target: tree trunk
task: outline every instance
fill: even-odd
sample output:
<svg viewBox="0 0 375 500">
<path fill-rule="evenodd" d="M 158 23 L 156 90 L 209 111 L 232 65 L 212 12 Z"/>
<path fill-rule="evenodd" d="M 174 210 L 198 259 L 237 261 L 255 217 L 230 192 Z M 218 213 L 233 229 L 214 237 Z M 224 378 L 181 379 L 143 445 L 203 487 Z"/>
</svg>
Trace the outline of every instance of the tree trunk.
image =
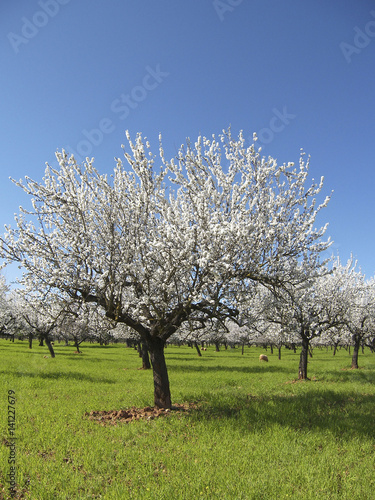
<svg viewBox="0 0 375 500">
<path fill-rule="evenodd" d="M 279 346 L 278 349 L 278 359 L 281 360 L 281 346 Z"/>
<path fill-rule="evenodd" d="M 74 338 L 74 344 L 76 348 L 77 353 L 81 353 L 80 349 L 79 348 L 79 344 L 78 339 Z"/>
<path fill-rule="evenodd" d="M 245 342 L 243 342 L 242 345 L 242 349 L 241 353 L 243 356 L 244 352 Z"/>
<path fill-rule="evenodd" d="M 54 358 L 55 356 L 54 350 L 49 337 L 48 334 L 45 337 L 45 341 L 50 353 L 51 357 Z"/>
<path fill-rule="evenodd" d="M 271 354 L 273 354 L 273 345 L 271 342 L 270 346 Z"/>
<path fill-rule="evenodd" d="M 171 409 L 171 398 L 168 374 L 164 353 L 165 342 L 161 339 L 157 337 L 152 337 L 148 342 L 148 346 L 153 370 L 154 388 L 154 405 L 159 408 Z"/>
<path fill-rule="evenodd" d="M 334 349 L 333 354 L 335 357 L 335 355 L 337 351 L 337 348 L 339 343 L 338 341 L 334 343 Z"/>
<path fill-rule="evenodd" d="M 202 355 L 198 344 L 196 340 L 194 343 L 194 344 L 197 351 L 199 357 L 203 356 Z"/>
<path fill-rule="evenodd" d="M 29 349 L 33 349 L 32 348 L 33 334 L 30 332 L 28 336 Z"/>
<path fill-rule="evenodd" d="M 355 336 L 353 337 L 354 345 L 352 359 L 351 368 L 353 369 L 357 369 L 359 368 L 358 363 L 358 358 L 360 347 L 360 339 Z"/>
<path fill-rule="evenodd" d="M 215 346 L 215 351 L 218 352 L 220 351 L 219 344 L 219 342 L 214 342 Z"/>
<path fill-rule="evenodd" d="M 308 357 L 309 345 L 309 341 L 307 338 L 303 338 L 302 341 L 302 347 L 300 357 L 299 367 L 298 378 L 299 380 L 303 380 L 307 379 L 307 371 Z"/>
<path fill-rule="evenodd" d="M 151 365 L 149 356 L 149 352 L 147 346 L 143 341 L 141 344 L 141 351 L 142 365 L 142 369 L 146 370 L 151 369 Z"/>
</svg>

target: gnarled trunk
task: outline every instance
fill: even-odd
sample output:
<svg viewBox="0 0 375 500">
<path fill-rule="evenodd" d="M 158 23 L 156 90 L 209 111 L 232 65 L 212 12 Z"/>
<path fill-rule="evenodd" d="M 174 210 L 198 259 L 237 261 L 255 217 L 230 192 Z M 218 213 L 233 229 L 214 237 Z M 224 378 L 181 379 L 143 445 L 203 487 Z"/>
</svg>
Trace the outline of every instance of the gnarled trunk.
<svg viewBox="0 0 375 500">
<path fill-rule="evenodd" d="M 153 370 L 154 388 L 154 405 L 159 408 L 171 409 L 171 398 L 168 374 L 164 353 L 165 341 L 157 337 L 153 337 L 148 340 L 148 347 Z"/>
</svg>

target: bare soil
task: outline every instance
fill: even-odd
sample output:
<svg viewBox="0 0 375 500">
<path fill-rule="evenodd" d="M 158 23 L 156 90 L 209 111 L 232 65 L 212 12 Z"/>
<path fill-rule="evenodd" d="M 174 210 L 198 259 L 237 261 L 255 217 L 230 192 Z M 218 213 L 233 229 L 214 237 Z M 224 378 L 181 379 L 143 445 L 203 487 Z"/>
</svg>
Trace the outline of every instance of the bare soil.
<svg viewBox="0 0 375 500">
<path fill-rule="evenodd" d="M 171 409 L 166 409 L 148 406 L 143 408 L 132 407 L 127 409 L 115 410 L 91 411 L 85 413 L 85 417 L 87 417 L 91 420 L 97 421 L 102 425 L 116 425 L 120 423 L 129 423 L 140 420 L 150 420 L 174 414 L 181 414 L 192 409 L 197 409 L 198 407 L 197 403 L 185 403 L 173 405 Z"/>
</svg>

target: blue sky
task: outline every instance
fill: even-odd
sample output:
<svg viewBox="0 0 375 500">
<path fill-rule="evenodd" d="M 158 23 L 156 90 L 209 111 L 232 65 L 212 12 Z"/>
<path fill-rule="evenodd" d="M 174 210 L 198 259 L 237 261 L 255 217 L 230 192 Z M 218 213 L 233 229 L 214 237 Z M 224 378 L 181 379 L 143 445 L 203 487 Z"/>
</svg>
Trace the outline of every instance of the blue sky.
<svg viewBox="0 0 375 500">
<path fill-rule="evenodd" d="M 26 196 L 9 181 L 9 176 L 19 179 L 26 175 L 38 180 L 42 178 L 46 162 L 54 164 L 57 149 L 95 157 L 95 165 L 102 173 L 113 170 L 115 156 L 122 156 L 121 144 L 126 142 L 125 129 L 133 136 L 139 131 L 148 137 L 156 153 L 160 131 L 167 156 L 173 156 L 187 137 L 217 134 L 230 125 L 235 135 L 241 129 L 249 139 L 257 131 L 265 155 L 275 156 L 280 162 L 297 161 L 301 147 L 311 156 L 311 177 L 325 176 L 324 195 L 334 192 L 331 202 L 319 218 L 319 223 L 330 222 L 328 233 L 334 241 L 330 251 L 347 260 L 352 252 L 367 278 L 375 274 L 374 198 L 375 170 L 374 148 L 375 74 L 375 5 L 374 0 L 192 0 L 188 1 L 120 0 L 3 0 L 0 5 L 1 108 L 0 165 L 0 226 L 11 223 L 19 205 L 29 205 Z M 9 280 L 13 271 L 4 271 Z"/>
</svg>

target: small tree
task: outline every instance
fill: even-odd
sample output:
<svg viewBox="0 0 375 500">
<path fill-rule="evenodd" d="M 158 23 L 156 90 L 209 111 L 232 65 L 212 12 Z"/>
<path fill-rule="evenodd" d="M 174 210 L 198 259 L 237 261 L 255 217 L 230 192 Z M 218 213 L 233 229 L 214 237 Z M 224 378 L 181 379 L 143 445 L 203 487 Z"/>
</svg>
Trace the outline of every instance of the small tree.
<svg viewBox="0 0 375 500">
<path fill-rule="evenodd" d="M 344 283 L 341 273 L 335 270 L 331 272 L 327 271 L 320 276 L 310 276 L 301 264 L 297 263 L 294 271 L 299 275 L 304 275 L 307 279 L 296 285 L 275 289 L 273 293 L 268 293 L 268 307 L 265 307 L 267 320 L 271 322 L 279 324 L 284 332 L 294 332 L 297 342 L 301 343 L 301 349 L 298 373 L 298 379 L 307 379 L 307 370 L 309 349 L 311 349 L 311 341 L 325 335 L 331 330 L 344 327 L 347 304 L 347 290 L 343 287 Z"/>
<path fill-rule="evenodd" d="M 24 281 L 38 282 L 49 290 L 56 290 L 73 300 L 97 303 L 112 320 L 125 324 L 134 330 L 149 349 L 154 377 L 154 402 L 157 407 L 171 408 L 170 386 L 164 355 L 165 342 L 191 317 L 216 318 L 221 321 L 237 316 L 238 302 L 252 281 L 278 285 L 291 278 L 286 273 L 287 261 L 300 256 L 312 268 L 319 266 L 318 258 L 321 251 L 326 250 L 330 243 L 322 240 L 326 227 L 314 229 L 317 213 L 328 203 L 328 197 L 320 206 L 316 206 L 316 196 L 321 190 L 323 181 L 305 188 L 309 163 L 301 156 L 298 170 L 292 163 L 279 165 L 274 158 L 263 158 L 253 144 L 246 148 L 243 134 L 236 141 L 228 131 L 217 140 L 199 137 L 194 146 L 189 143 L 180 149 L 176 159 L 167 162 L 161 144 L 159 149 L 161 165 L 158 170 L 149 145 L 139 134 L 134 144 L 128 135 L 130 153 L 124 152 L 131 171 L 126 171 L 118 158 L 112 178 L 99 174 L 89 159 L 81 166 L 64 152 L 56 154 L 60 169 L 47 166 L 42 183 L 26 178 L 25 182 L 16 182 L 32 199 L 32 211 L 24 210 L 16 219 L 16 228 L 7 227 L 1 242 L 0 256 L 19 263 L 25 268 Z"/>
<path fill-rule="evenodd" d="M 15 320 L 13 303 L 11 297 L 8 292 L 9 292 L 9 288 L 6 283 L 6 280 L 4 276 L 0 275 L 0 335 L 11 335 L 12 340 L 14 340 L 14 332 L 15 334 L 14 324 Z"/>
<path fill-rule="evenodd" d="M 353 346 L 353 350 L 351 366 L 352 369 L 359 369 L 358 361 L 359 353 L 361 345 L 373 339 L 375 328 L 375 283 L 374 279 L 366 281 L 364 276 L 357 272 L 357 276 L 353 276 L 349 285 L 350 295 L 350 303 L 347 312 L 346 323 L 346 327 L 351 336 Z"/>
</svg>

